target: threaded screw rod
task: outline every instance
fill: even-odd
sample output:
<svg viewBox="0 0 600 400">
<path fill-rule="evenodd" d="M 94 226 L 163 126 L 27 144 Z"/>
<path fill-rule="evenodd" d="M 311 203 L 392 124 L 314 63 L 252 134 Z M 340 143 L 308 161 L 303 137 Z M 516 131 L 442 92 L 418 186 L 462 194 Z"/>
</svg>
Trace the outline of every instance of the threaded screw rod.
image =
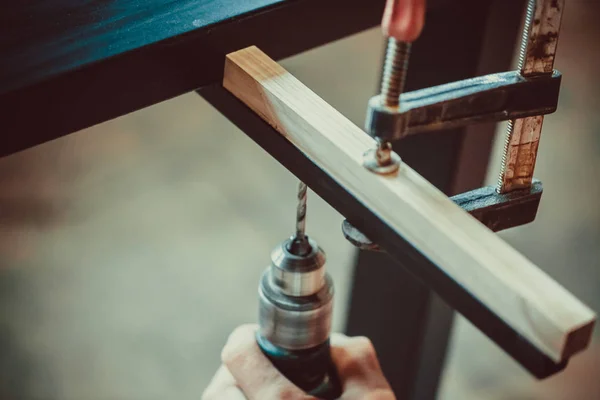
<svg viewBox="0 0 600 400">
<path fill-rule="evenodd" d="M 400 41 L 392 37 L 389 37 L 387 43 L 381 85 L 381 99 L 385 106 L 390 107 L 399 107 L 400 101 L 400 96 L 404 89 L 406 78 L 411 47 L 411 43 Z M 377 138 L 377 145 L 375 155 L 377 160 L 380 165 L 385 165 L 391 162 L 391 143 Z"/>
<path fill-rule="evenodd" d="M 391 36 L 387 42 L 386 53 L 384 63 L 383 74 L 381 84 L 381 93 L 382 99 L 387 107 L 398 107 L 400 95 L 403 91 L 405 83 L 411 47 L 411 43 L 399 41 Z"/>
</svg>

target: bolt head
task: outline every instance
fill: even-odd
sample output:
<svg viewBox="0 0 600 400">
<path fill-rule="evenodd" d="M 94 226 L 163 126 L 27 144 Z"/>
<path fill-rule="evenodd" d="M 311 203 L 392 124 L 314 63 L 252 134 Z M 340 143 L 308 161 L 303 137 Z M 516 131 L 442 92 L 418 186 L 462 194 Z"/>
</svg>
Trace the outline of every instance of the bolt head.
<svg viewBox="0 0 600 400">
<path fill-rule="evenodd" d="M 392 151 L 390 153 L 386 163 L 381 163 L 381 158 L 377 154 L 379 149 L 375 148 L 374 149 L 370 149 L 363 154 L 363 166 L 372 172 L 381 175 L 392 175 L 396 174 L 399 170 L 401 163 L 401 159 L 398 154 Z"/>
</svg>

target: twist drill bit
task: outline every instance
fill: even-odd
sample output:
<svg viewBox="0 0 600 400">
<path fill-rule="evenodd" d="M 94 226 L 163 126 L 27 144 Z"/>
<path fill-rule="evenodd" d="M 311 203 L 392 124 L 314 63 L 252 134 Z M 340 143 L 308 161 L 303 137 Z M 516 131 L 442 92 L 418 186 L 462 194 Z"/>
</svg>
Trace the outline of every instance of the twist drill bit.
<svg viewBox="0 0 600 400">
<path fill-rule="evenodd" d="M 306 221 L 307 197 L 307 185 L 300 180 L 298 187 L 297 198 L 298 202 L 296 216 L 296 230 L 295 235 L 290 242 L 290 251 L 294 254 L 301 256 L 305 256 L 310 250 L 310 245 L 307 237 L 305 233 Z"/>
<path fill-rule="evenodd" d="M 296 233 L 295 240 L 305 240 L 306 238 L 305 232 L 306 220 L 307 194 L 307 185 L 300 181 L 298 187 L 298 204 L 297 208 L 296 229 Z"/>
</svg>

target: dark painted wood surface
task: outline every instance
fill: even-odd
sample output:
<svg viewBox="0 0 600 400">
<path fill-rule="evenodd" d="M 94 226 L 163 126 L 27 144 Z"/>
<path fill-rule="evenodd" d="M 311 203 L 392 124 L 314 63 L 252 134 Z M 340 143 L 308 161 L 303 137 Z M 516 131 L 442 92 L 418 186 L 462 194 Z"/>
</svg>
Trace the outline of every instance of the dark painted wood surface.
<svg viewBox="0 0 600 400">
<path fill-rule="evenodd" d="M 219 81 L 221 76 L 224 54 L 251 45 L 257 45 L 275 59 L 286 57 L 378 25 L 381 19 L 384 0 L 139 0 L 85 1 L 65 0 L 45 1 L 23 0 L 0 4 L 0 108 L 3 133 L 0 137 L 0 157 L 105 121 Z M 441 7 L 451 0 L 430 0 L 427 5 L 433 9 Z"/>
<path fill-rule="evenodd" d="M 0 156 L 24 149 L 179 95 L 220 80 L 225 53 L 256 44 L 274 58 L 290 56 L 377 25 L 381 18 L 384 0 L 260 0 L 98 1 L 79 2 L 62 0 L 49 2 L 22 1 L 0 6 L 0 105 L 3 134 L 0 139 Z"/>
<path fill-rule="evenodd" d="M 298 41 L 310 41 L 313 32 L 318 33 L 319 27 L 325 20 L 332 29 L 342 31 L 344 26 L 351 25 L 353 17 L 372 25 L 376 22 L 369 17 L 375 13 L 380 20 L 383 1 L 281 0 L 145 0 L 54 0 L 50 1 L 28 0 L 11 1 L 0 4 L 0 94 L 24 87 L 95 62 L 102 62 L 111 57 L 179 37 L 184 40 L 192 40 L 184 34 L 197 33 L 210 34 L 216 27 L 219 31 L 223 24 L 233 24 L 240 42 L 253 35 L 242 22 L 246 18 L 262 14 L 260 23 L 272 23 L 271 28 L 267 26 L 261 28 L 277 34 L 270 34 L 271 42 L 282 47 Z M 279 25 L 276 20 L 281 14 L 271 12 L 277 8 L 289 10 L 292 15 L 306 7 L 312 11 L 310 15 L 299 13 L 294 18 L 301 21 L 304 29 L 296 31 L 295 38 L 286 37 L 288 32 L 278 32 Z M 430 6 L 438 6 L 446 1 L 440 0 L 430 0 Z M 292 47 L 287 55 L 299 50 Z M 332 8 L 336 14 L 333 19 Z"/>
<path fill-rule="evenodd" d="M 129 0 L 112 1 L 94 0 L 73 1 L 69 0 L 40 1 L 36 0 L 21 0 L 17 2 L 5 2 L 0 11 L 0 23 L 3 33 L 0 37 L 0 50 L 3 66 L 0 77 L 0 93 L 24 87 L 65 72 L 127 52 L 193 31 L 202 31 L 222 22 L 286 2 L 285 0 L 161 0 L 157 1 Z"/>
</svg>

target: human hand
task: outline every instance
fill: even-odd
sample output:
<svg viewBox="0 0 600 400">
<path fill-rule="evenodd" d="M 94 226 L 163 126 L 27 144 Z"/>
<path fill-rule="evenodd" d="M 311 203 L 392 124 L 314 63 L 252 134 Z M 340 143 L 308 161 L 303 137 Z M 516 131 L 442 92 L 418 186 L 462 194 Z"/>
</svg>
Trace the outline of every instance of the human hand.
<svg viewBox="0 0 600 400">
<path fill-rule="evenodd" d="M 281 374 L 264 355 L 256 343 L 256 325 L 243 325 L 235 330 L 230 336 L 222 352 L 222 365 L 203 394 L 202 400 L 316 400 L 316 398 L 305 393 Z M 331 354 L 342 384 L 343 393 L 339 400 L 396 400 L 381 370 L 375 351 L 370 341 L 363 337 L 350 337 L 340 334 L 332 334 L 331 339 Z"/>
<path fill-rule="evenodd" d="M 385 37 L 393 37 L 398 40 L 404 42 L 414 42 L 420 35 L 424 25 L 424 18 L 426 6 L 426 0 L 388 0 L 385 9 L 382 21 L 382 26 Z"/>
</svg>

